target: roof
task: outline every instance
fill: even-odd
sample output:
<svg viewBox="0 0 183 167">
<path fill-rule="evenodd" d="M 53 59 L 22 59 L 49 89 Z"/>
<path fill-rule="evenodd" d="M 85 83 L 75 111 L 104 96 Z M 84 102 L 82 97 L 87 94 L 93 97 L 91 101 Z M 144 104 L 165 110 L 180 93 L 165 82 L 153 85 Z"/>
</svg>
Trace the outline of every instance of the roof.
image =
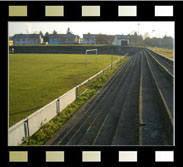
<svg viewBox="0 0 183 167">
<path fill-rule="evenodd" d="M 28 37 L 29 38 L 33 39 L 38 38 L 40 38 L 41 35 L 39 34 L 29 34 Z"/>
<path fill-rule="evenodd" d="M 40 38 L 40 34 L 15 34 L 13 38 L 16 39 L 28 39 L 26 38 L 32 39 L 36 39 Z"/>
<path fill-rule="evenodd" d="M 56 40 L 60 39 L 58 40 L 69 41 L 74 41 L 77 37 L 79 39 L 80 38 L 79 35 L 69 34 L 50 34 L 49 37 L 49 39 L 58 39 Z"/>
<path fill-rule="evenodd" d="M 64 38 L 74 37 L 76 35 L 72 34 L 49 34 L 49 38 L 61 38 L 66 37 Z"/>
<path fill-rule="evenodd" d="M 83 37 L 88 37 L 89 36 L 94 37 L 98 34 L 83 34 Z"/>
<path fill-rule="evenodd" d="M 115 35 L 116 39 L 119 40 L 125 39 L 129 39 L 129 36 L 127 35 Z"/>
<path fill-rule="evenodd" d="M 13 40 L 13 36 L 9 36 L 9 40 Z"/>
</svg>

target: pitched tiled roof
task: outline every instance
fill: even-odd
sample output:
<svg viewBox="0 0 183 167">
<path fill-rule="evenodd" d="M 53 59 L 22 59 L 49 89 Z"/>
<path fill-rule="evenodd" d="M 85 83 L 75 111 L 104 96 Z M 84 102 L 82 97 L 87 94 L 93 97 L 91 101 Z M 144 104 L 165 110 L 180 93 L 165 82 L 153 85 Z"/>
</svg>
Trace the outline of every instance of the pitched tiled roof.
<svg viewBox="0 0 183 167">
<path fill-rule="evenodd" d="M 115 35 L 116 39 L 120 40 L 123 39 L 129 39 L 128 35 L 116 35 L 116 37 Z"/>
<path fill-rule="evenodd" d="M 74 40 L 75 39 L 75 35 L 73 34 L 50 34 L 49 36 L 50 40 L 51 38 L 55 38 L 63 40 Z"/>
<path fill-rule="evenodd" d="M 26 38 L 33 39 L 39 39 L 40 38 L 40 34 L 16 34 L 16 36 L 15 34 L 13 38 L 16 39 L 28 39 Z"/>
</svg>

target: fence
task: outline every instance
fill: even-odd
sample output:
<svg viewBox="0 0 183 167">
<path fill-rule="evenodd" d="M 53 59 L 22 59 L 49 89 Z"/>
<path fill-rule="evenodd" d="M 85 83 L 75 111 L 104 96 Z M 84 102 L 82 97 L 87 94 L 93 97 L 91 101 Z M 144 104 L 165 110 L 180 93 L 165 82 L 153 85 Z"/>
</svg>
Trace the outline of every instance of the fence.
<svg viewBox="0 0 183 167">
<path fill-rule="evenodd" d="M 14 146 L 19 145 L 23 142 L 25 137 L 29 137 L 34 134 L 37 130 L 39 130 L 41 126 L 49 121 L 70 104 L 74 101 L 75 101 L 78 95 L 78 88 L 85 84 L 112 66 L 110 65 L 108 66 L 96 74 L 83 82 L 75 87 L 56 99 L 51 102 L 32 114 L 26 118 L 17 123 L 8 129 L 8 145 L 10 146 Z M 121 56 L 119 59 L 112 63 L 113 65 L 121 60 Z"/>
</svg>

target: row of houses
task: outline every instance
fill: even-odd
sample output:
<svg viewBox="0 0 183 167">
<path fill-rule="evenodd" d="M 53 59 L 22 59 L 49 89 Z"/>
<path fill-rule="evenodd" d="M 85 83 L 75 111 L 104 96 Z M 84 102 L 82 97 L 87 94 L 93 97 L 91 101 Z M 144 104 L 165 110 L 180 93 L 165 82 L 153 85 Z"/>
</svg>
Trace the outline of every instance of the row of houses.
<svg viewBox="0 0 183 167">
<path fill-rule="evenodd" d="M 17 34 L 13 36 L 13 45 L 39 45 L 43 43 L 43 37 L 42 39 L 41 35 L 37 34 Z"/>
<path fill-rule="evenodd" d="M 78 35 L 70 34 L 50 34 L 49 37 L 49 44 L 53 45 L 66 44 L 79 44 L 80 42 L 80 37 Z"/>
<path fill-rule="evenodd" d="M 52 45 L 69 44 L 67 45 L 74 44 L 92 45 L 99 44 L 112 44 L 120 46 L 121 45 L 128 45 L 129 43 L 129 41 L 128 36 L 122 35 L 115 35 L 97 34 L 93 34 L 87 33 L 89 34 L 83 34 L 83 38 L 81 38 L 77 35 L 75 35 L 71 33 L 66 33 L 68 34 L 50 34 L 49 37 L 49 42 L 47 43 L 46 44 L 40 34 L 17 34 L 12 37 L 9 41 L 9 45 L 37 45 L 48 44 Z"/>
</svg>

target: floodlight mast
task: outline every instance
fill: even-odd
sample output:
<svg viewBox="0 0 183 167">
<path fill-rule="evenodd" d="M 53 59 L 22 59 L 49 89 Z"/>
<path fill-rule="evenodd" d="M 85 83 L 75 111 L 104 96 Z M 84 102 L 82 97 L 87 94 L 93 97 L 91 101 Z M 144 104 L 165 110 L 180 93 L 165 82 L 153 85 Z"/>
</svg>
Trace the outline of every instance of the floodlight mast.
<svg viewBox="0 0 183 167">
<path fill-rule="evenodd" d="M 98 49 L 88 49 L 90 50 L 86 50 L 85 59 L 85 64 L 87 68 L 87 53 L 91 51 L 96 51 L 96 62 L 98 62 Z"/>
</svg>

